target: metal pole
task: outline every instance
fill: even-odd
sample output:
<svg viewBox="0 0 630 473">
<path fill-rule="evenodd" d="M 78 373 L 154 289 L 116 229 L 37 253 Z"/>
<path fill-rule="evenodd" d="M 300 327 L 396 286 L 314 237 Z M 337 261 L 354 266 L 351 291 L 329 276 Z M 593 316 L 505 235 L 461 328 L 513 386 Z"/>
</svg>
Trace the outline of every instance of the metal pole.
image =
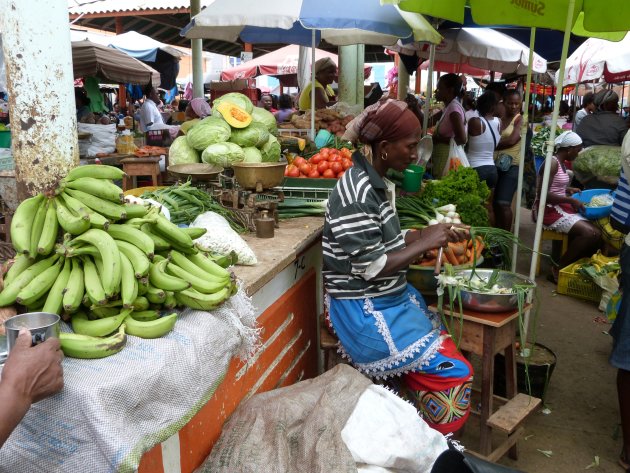
<svg viewBox="0 0 630 473">
<path fill-rule="evenodd" d="M 569 0 L 567 14 L 562 50 L 558 82 L 556 90 L 556 97 L 554 103 L 550 135 L 547 144 L 545 164 L 539 205 L 533 249 L 537 251 L 541 242 L 543 218 L 549 184 L 551 162 L 554 150 L 554 142 L 556 134 L 556 126 L 559 113 L 559 107 L 564 78 L 564 74 L 568 50 L 569 41 L 575 5 L 575 0 Z M 529 277 L 534 281 L 537 265 L 537 259 L 534 255 L 531 260 Z M 524 324 L 524 340 L 527 336 L 530 313 L 525 313 Z"/>
<path fill-rule="evenodd" d="M 428 74 L 427 85 L 424 108 L 424 112 L 423 129 L 422 128 L 423 135 L 427 133 L 429 116 L 430 107 L 430 103 L 433 92 L 433 78 L 435 55 L 435 51 L 436 47 L 434 43 L 430 45 L 429 65 Z"/>
<path fill-rule="evenodd" d="M 311 139 L 314 140 L 315 138 L 315 89 L 316 75 L 315 71 L 316 53 L 316 30 L 314 29 L 312 30 L 311 53 L 311 121 L 310 125 Z"/>
<path fill-rule="evenodd" d="M 575 114 L 577 113 L 578 97 L 578 93 L 579 83 L 575 83 L 574 98 L 574 113 L 573 117 L 570 117 L 572 121 L 572 131 L 575 131 Z"/>
<path fill-rule="evenodd" d="M 40 2 L 35 9 L 32 3 L 19 0 L 6 0 L 0 20 L 0 29 L 3 33 L 3 48 L 6 67 L 11 121 L 15 125 L 11 127 L 18 202 L 35 193 L 54 187 L 79 161 L 74 93 L 73 88 L 74 83 L 67 6 L 65 2 L 58 1 Z"/>
<path fill-rule="evenodd" d="M 529 58 L 524 102 L 525 104 L 521 127 L 521 140 L 520 155 L 518 175 L 518 181 L 516 193 L 516 206 L 514 228 L 514 234 L 518 238 L 520 227 L 520 221 L 524 167 L 526 148 L 526 139 L 529 123 L 528 110 L 530 94 L 534 54 L 535 39 L 536 33 L 536 27 L 531 27 Z M 518 245 L 514 243 L 512 254 L 512 272 L 516 271 L 517 258 L 518 252 Z"/>
<path fill-rule="evenodd" d="M 410 76 L 403 62 L 400 59 L 398 62 L 398 86 L 397 97 L 399 100 L 403 100 L 406 98 L 410 80 Z"/>
<path fill-rule="evenodd" d="M 191 39 L 192 62 L 193 95 L 195 98 L 200 97 L 204 97 L 203 68 L 203 50 L 202 39 Z M 190 0 L 190 15 L 191 19 L 199 13 L 201 9 L 200 4 L 200 0 Z"/>
</svg>

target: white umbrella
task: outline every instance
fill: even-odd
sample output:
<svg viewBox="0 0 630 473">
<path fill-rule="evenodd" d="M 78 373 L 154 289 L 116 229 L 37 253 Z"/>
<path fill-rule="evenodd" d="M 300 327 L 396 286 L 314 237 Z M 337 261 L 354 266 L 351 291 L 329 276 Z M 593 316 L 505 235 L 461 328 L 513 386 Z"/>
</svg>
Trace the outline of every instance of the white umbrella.
<svg viewBox="0 0 630 473">
<path fill-rule="evenodd" d="M 612 83 L 630 80 L 630 34 L 626 34 L 623 40 L 615 42 L 594 38 L 587 39 L 567 60 L 565 68 L 564 84 L 567 85 L 597 80 L 603 77 L 607 83 Z"/>
</svg>

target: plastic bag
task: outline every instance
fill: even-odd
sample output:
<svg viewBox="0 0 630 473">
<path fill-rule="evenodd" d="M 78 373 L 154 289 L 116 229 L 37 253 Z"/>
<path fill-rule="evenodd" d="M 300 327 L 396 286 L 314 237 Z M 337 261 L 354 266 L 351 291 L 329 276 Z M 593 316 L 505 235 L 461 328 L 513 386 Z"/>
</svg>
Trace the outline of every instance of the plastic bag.
<svg viewBox="0 0 630 473">
<path fill-rule="evenodd" d="M 616 290 L 610 297 L 607 303 L 604 311 L 607 317 L 608 321 L 612 323 L 616 319 L 621 307 L 622 293 L 621 289 Z"/>
<path fill-rule="evenodd" d="M 471 167 L 468 160 L 463 146 L 457 144 L 453 137 L 450 142 L 449 156 L 447 160 L 446 165 L 444 168 L 442 177 L 448 174 L 451 170 L 455 170 L 461 166 L 466 167 Z"/>
<path fill-rule="evenodd" d="M 114 124 L 109 125 L 93 124 L 88 124 L 78 123 L 77 128 L 79 133 L 90 133 L 91 137 L 85 140 L 80 140 L 80 154 L 87 156 L 95 156 L 101 153 L 105 154 L 114 153 L 116 150 L 116 125 Z"/>
<path fill-rule="evenodd" d="M 207 229 L 208 232 L 194 242 L 205 251 L 216 253 L 223 255 L 227 255 L 234 251 L 238 257 L 238 264 L 245 265 L 254 265 L 258 263 L 255 254 L 247 244 L 230 226 L 226 219 L 217 213 L 209 211 L 199 215 L 190 225 L 192 227 Z"/>
</svg>

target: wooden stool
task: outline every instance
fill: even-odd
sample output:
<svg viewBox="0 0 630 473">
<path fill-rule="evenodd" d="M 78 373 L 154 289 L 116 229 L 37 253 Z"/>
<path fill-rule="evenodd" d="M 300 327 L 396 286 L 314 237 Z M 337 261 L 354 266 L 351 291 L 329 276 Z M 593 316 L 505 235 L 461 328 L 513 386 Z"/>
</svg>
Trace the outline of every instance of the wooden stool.
<svg viewBox="0 0 630 473">
<path fill-rule="evenodd" d="M 561 255 L 565 253 L 568 249 L 568 234 L 558 232 L 551 230 L 543 230 L 540 247 L 538 249 L 538 253 L 536 253 L 537 262 L 536 271 L 536 276 L 540 275 L 540 262 L 541 260 L 540 249 L 542 246 L 542 242 L 546 240 L 557 241 L 562 241 L 562 246 Z"/>
<path fill-rule="evenodd" d="M 123 165 L 123 170 L 125 174 L 123 181 L 123 191 L 125 191 L 136 186 L 134 183 L 134 177 L 139 176 L 151 176 L 153 186 L 157 186 L 161 185 L 160 162 L 160 157 L 154 156 L 156 157 L 136 157 L 123 159 L 119 162 Z"/>
<path fill-rule="evenodd" d="M 323 370 L 326 371 L 332 368 L 340 362 L 340 358 L 338 354 L 337 355 L 338 340 L 336 336 L 330 333 L 323 313 L 319 318 L 319 324 L 320 328 L 319 341 L 320 348 L 323 352 L 324 359 L 323 360 Z"/>
<path fill-rule="evenodd" d="M 494 314 L 481 313 L 465 310 L 463 314 L 463 322 L 460 334 L 460 324 L 458 320 L 452 323 L 453 337 L 455 341 L 459 340 L 459 347 L 462 352 L 473 353 L 481 357 L 482 364 L 481 381 L 481 412 L 471 412 L 480 415 L 480 452 L 469 451 L 477 456 L 493 462 L 497 461 L 508 451 L 511 458 L 517 459 L 518 454 L 516 444 L 525 431 L 521 424 L 541 402 L 541 400 L 524 394 L 517 394 L 515 348 L 518 311 Z M 493 402 L 495 397 L 493 388 L 494 376 L 494 356 L 503 351 L 505 357 L 506 395 L 506 403 L 493 413 Z M 507 438 L 496 448 L 492 449 L 492 432 L 493 428 L 507 434 Z M 459 312 L 455 311 L 453 320 L 460 317 Z M 431 310 L 437 311 L 437 305 L 429 306 Z M 450 316 L 449 310 L 444 308 L 445 315 Z M 525 312 L 531 305 L 524 307 Z"/>
</svg>

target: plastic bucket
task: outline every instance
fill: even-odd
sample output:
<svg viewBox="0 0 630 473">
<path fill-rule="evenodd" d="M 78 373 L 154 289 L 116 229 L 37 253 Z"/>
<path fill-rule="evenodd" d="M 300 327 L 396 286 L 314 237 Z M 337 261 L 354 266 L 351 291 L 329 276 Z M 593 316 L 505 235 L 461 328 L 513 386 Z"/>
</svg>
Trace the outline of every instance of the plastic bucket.
<svg viewBox="0 0 630 473">
<path fill-rule="evenodd" d="M 2 130 L 4 131 L 0 131 L 0 148 L 11 148 L 11 132 L 8 130 Z"/>
<path fill-rule="evenodd" d="M 517 381 L 517 388 L 518 392 L 527 394 L 544 400 L 550 379 L 556 365 L 557 358 L 554 352 L 546 346 L 536 343 L 534 346 L 534 350 L 527 366 L 527 371 L 526 373 L 525 359 L 519 355 L 518 349 L 516 355 Z M 506 393 L 505 374 L 505 359 L 503 353 L 495 354 L 494 379 L 494 394 L 505 397 Z"/>
<path fill-rule="evenodd" d="M 535 165 L 536 173 L 538 174 L 539 171 L 545 160 L 545 156 L 535 155 L 534 157 L 535 161 Z"/>
</svg>

